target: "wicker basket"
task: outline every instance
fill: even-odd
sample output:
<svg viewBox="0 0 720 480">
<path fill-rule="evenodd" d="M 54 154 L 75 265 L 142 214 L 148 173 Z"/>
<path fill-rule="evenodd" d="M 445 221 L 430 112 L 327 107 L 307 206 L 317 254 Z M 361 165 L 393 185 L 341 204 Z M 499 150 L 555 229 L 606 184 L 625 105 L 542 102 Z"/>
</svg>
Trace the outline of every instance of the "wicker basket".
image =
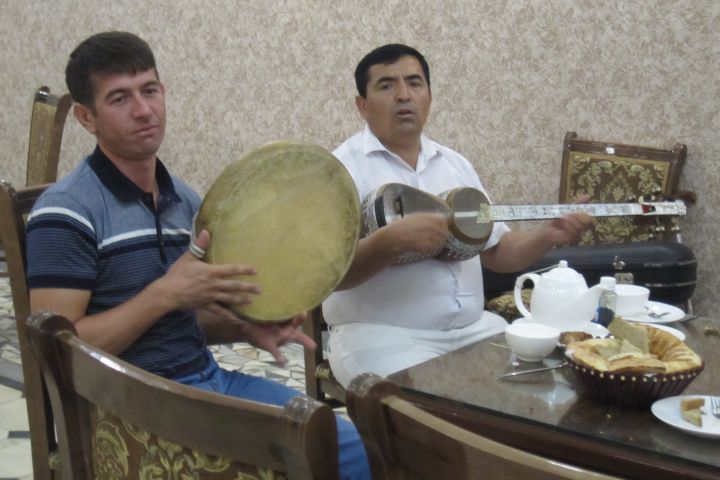
<svg viewBox="0 0 720 480">
<path fill-rule="evenodd" d="M 580 383 L 591 396 L 601 402 L 624 407 L 637 408 L 644 408 L 651 404 L 658 399 L 678 395 L 700 374 L 703 369 L 704 365 L 683 371 L 669 374 L 647 374 L 627 372 L 622 373 L 604 372 L 597 370 L 576 362 L 568 355 L 569 363 Z"/>
</svg>

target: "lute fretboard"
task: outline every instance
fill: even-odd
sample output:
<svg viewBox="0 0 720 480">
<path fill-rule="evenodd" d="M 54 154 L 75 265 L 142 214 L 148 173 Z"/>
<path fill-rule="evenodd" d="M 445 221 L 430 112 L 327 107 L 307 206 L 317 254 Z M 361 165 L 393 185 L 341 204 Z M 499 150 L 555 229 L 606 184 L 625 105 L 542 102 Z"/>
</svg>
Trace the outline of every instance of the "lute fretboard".
<svg viewBox="0 0 720 480">
<path fill-rule="evenodd" d="M 477 212 L 455 212 L 455 217 L 477 217 L 477 223 L 497 221 L 537 220 L 559 218 L 570 213 L 584 212 L 596 217 L 627 216 L 677 216 L 686 214 L 686 206 L 682 200 L 665 202 L 649 202 L 602 204 L 567 204 L 545 205 L 495 205 L 481 204 Z"/>
</svg>

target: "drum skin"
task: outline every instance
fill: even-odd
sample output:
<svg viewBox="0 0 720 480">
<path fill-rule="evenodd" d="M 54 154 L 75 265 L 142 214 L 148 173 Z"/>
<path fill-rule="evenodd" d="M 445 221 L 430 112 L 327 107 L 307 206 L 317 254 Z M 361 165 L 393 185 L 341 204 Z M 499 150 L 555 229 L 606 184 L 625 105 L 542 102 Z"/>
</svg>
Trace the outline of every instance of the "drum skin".
<svg viewBox="0 0 720 480">
<path fill-rule="evenodd" d="M 289 319 L 320 304 L 336 287 L 349 269 L 357 244 L 360 226 L 360 205 L 357 191 L 347 170 L 330 152 L 316 145 L 294 141 L 277 141 L 252 150 L 225 168 L 205 196 L 195 221 L 195 235 L 205 228 L 210 232 L 211 242 L 204 261 L 214 264 L 235 263 L 254 266 L 258 274 L 237 277 L 258 284 L 263 291 L 248 304 L 228 306 L 242 317 L 259 322 L 277 322 Z"/>
</svg>

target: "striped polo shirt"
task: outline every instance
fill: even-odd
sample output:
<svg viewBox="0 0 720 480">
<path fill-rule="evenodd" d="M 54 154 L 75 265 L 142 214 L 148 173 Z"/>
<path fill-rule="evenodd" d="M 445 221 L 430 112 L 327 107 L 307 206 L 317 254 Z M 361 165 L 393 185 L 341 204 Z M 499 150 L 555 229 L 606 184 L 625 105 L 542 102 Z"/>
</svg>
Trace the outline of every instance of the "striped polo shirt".
<svg viewBox="0 0 720 480">
<path fill-rule="evenodd" d="M 47 190 L 38 200 L 28 218 L 26 243 L 28 284 L 30 288 L 67 288 L 91 291 L 87 314 L 92 315 L 115 307 L 131 299 L 152 282 L 166 273 L 172 264 L 188 249 L 193 215 L 199 207 L 200 199 L 188 186 L 171 175 L 158 159 L 155 176 L 160 192 L 157 208 L 153 203 L 152 194 L 142 190 L 128 178 L 97 148 L 72 172 Z M 197 371 L 205 366 L 206 340 L 193 311 L 173 311 L 160 318 L 119 356 L 125 360 L 141 368 L 166 377 L 172 377 Z"/>
</svg>

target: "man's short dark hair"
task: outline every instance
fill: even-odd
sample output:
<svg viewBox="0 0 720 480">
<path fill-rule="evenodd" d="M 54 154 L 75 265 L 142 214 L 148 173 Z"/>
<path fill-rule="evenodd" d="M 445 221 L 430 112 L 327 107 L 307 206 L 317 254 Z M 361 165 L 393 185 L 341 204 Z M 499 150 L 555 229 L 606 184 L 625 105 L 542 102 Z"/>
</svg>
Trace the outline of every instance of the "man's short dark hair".
<svg viewBox="0 0 720 480">
<path fill-rule="evenodd" d="M 396 62 L 400 57 L 409 55 L 415 57 L 421 65 L 428 87 L 430 87 L 430 75 L 428 63 L 420 52 L 413 48 L 402 44 L 388 44 L 377 48 L 366 55 L 358 64 L 355 71 L 355 77 L 356 85 L 359 95 L 366 99 L 367 91 L 367 86 L 369 79 L 369 71 L 372 66 L 378 64 L 388 65 Z"/>
<path fill-rule="evenodd" d="M 92 75 L 99 74 L 130 74 L 134 75 L 152 69 L 157 72 L 155 58 L 148 44 L 138 36 L 127 32 L 111 31 L 93 35 L 80 43 L 70 55 L 65 73 L 67 86 L 73 100 L 90 108 L 94 111 L 94 95 L 91 79 Z"/>
</svg>

